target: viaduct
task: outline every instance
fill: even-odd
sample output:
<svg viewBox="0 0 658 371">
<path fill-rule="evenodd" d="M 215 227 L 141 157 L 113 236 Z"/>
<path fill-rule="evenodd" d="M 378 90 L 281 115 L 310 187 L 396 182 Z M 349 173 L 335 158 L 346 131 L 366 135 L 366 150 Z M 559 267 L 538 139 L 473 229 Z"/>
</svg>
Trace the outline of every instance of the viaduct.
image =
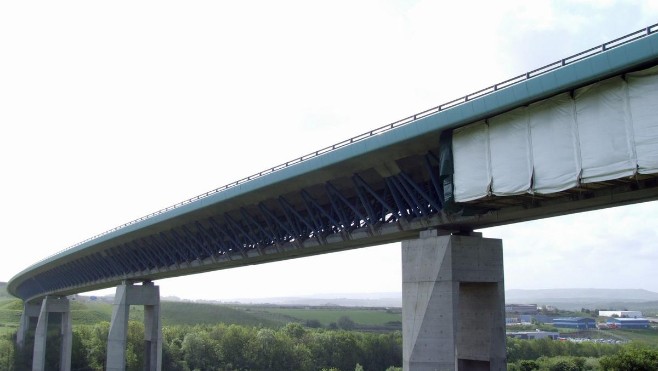
<svg viewBox="0 0 658 371">
<path fill-rule="evenodd" d="M 8 283 L 8 291 L 25 302 L 17 340 L 24 347 L 26 337 L 34 333 L 33 370 L 44 370 L 48 315 L 60 312 L 62 340 L 60 370 L 71 369 L 71 328 L 68 295 L 116 286 L 116 292 L 107 348 L 107 370 L 124 370 L 129 305 L 144 305 L 147 369 L 160 371 L 162 351 L 158 288 L 154 280 L 401 241 L 403 272 L 403 366 L 405 370 L 506 370 L 502 240 L 485 238 L 475 229 L 658 199 L 658 25 L 654 25 L 527 73 L 266 170 L 107 231 L 38 262 L 18 273 Z"/>
</svg>

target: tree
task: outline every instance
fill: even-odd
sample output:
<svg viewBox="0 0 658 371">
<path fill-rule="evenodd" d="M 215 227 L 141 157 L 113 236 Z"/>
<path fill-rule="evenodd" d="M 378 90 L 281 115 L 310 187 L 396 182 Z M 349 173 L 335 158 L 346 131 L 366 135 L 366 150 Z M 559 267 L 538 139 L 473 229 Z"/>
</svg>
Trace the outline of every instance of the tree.
<svg viewBox="0 0 658 371">
<path fill-rule="evenodd" d="M 9 339 L 4 338 L 0 338 L 0 370 L 13 371 L 14 369 L 14 356 L 15 352 L 14 347 L 14 343 Z"/>
<path fill-rule="evenodd" d="M 245 368 L 247 364 L 247 359 L 245 356 L 245 350 L 248 343 L 255 335 L 253 331 L 241 326 L 235 325 L 230 325 L 226 331 L 220 342 L 222 357 L 225 361 L 228 368 L 239 369 Z"/>
<path fill-rule="evenodd" d="M 209 370 L 217 370 L 217 367 L 220 363 L 220 355 L 219 344 L 210 338 L 209 334 L 204 331 L 193 331 L 195 332 L 190 332 L 185 336 L 181 346 L 184 360 L 190 369 Z"/>
<path fill-rule="evenodd" d="M 355 323 L 352 319 L 347 316 L 342 316 L 338 319 L 337 324 L 337 326 L 341 329 L 349 331 L 354 329 L 355 327 Z"/>
<path fill-rule="evenodd" d="M 658 370 L 658 350 L 649 349 L 636 346 L 630 346 L 622 349 L 618 354 L 604 357 L 600 359 L 600 366 L 602 370 L 607 371 L 629 370 L 630 371 L 647 371 Z"/>
<path fill-rule="evenodd" d="M 322 325 L 320 321 L 316 319 L 308 319 L 310 320 L 306 320 L 305 325 L 306 327 L 313 328 L 318 328 L 322 327 Z"/>
</svg>

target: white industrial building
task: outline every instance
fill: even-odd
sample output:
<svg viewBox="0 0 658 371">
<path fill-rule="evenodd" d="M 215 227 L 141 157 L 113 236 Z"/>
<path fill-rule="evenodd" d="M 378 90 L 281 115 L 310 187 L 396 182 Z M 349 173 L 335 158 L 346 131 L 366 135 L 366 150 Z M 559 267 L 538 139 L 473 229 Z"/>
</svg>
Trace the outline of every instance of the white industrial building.
<svg viewBox="0 0 658 371">
<path fill-rule="evenodd" d="M 615 316 L 621 318 L 642 318 L 642 312 L 640 311 L 631 311 L 623 310 L 609 311 L 605 311 L 601 310 L 600 312 L 599 310 L 599 316 L 607 317 L 611 317 Z"/>
</svg>

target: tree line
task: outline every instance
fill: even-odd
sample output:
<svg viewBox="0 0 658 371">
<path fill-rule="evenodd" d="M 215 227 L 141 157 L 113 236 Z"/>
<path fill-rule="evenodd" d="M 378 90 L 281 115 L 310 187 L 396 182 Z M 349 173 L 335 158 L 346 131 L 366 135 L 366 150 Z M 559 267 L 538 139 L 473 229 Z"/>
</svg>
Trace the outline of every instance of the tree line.
<svg viewBox="0 0 658 371">
<path fill-rule="evenodd" d="M 369 333 L 343 330 L 309 329 L 297 323 L 290 323 L 278 329 L 221 324 L 186 326 L 167 326 L 162 329 L 163 370 L 179 371 L 272 370 L 298 370 L 303 371 L 340 370 L 398 370 L 402 363 L 402 336 L 399 331 L 386 333 Z M 75 326 L 73 330 L 72 370 L 85 371 L 104 370 L 109 323 L 101 322 L 96 324 Z M 142 323 L 129 321 L 126 354 L 126 370 L 143 370 L 144 328 Z M 33 354 L 17 350 L 8 337 L 3 344 L 0 340 L 0 370 L 19 370 L 28 369 Z M 48 336 L 47 364 L 58 368 L 60 336 L 57 330 Z M 5 343 L 11 351 L 3 357 L 2 350 Z M 2 366 L 5 359 L 6 364 L 13 363 L 12 367 Z M 26 344 L 25 349 L 32 350 L 32 344 Z"/>
<path fill-rule="evenodd" d="M 275 370 L 344 371 L 383 371 L 400 370 L 402 362 L 402 332 L 375 333 L 309 328 L 297 323 L 290 323 L 278 329 L 221 324 L 188 326 L 180 325 L 162 327 L 163 370 L 176 371 Z M 507 338 L 508 371 L 573 371 L 596 370 L 612 371 L 631 370 L 658 370 L 658 349 L 632 345 L 606 344 L 590 342 L 578 343 L 545 339 L 527 340 Z M 72 370 L 85 371 L 103 370 L 105 364 L 109 322 L 100 322 L 93 325 L 80 325 L 73 328 Z M 28 342 L 25 347 L 29 352 L 16 349 L 15 334 L 0 336 L 0 370 L 16 371 L 30 368 L 32 344 Z M 126 354 L 127 370 L 143 370 L 144 328 L 141 322 L 129 321 Z M 47 364 L 58 370 L 60 334 L 56 327 L 48 336 Z M 27 341 L 33 341 L 33 336 L 28 336 Z"/>
</svg>

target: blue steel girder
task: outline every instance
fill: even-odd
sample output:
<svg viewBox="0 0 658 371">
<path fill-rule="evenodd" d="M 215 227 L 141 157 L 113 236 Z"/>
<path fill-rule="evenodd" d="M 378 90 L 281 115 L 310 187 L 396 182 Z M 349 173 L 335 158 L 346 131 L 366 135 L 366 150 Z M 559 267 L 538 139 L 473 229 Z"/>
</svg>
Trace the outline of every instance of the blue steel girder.
<svg viewBox="0 0 658 371">
<path fill-rule="evenodd" d="M 396 210 L 392 207 L 385 200 L 385 194 L 379 194 L 370 186 L 356 173 L 352 178 L 356 185 L 358 189 L 363 189 L 369 194 L 371 198 L 368 204 L 369 208 L 372 209 L 371 203 L 378 206 L 379 214 L 381 214 L 381 217 L 375 214 L 374 217 L 375 223 L 380 223 L 385 221 L 385 217 L 389 212 L 393 214 Z M 384 187 L 383 192 L 387 191 Z M 378 202 L 378 204 L 374 202 Z"/>
<path fill-rule="evenodd" d="M 209 257 L 214 258 L 213 253 L 210 249 L 208 243 L 203 237 L 202 232 L 195 233 L 189 229 L 185 224 L 181 228 L 182 233 L 184 234 L 188 241 L 192 241 L 202 251 L 199 251 L 199 260 L 203 261 L 204 258 Z"/>
<path fill-rule="evenodd" d="M 346 206 L 334 192 L 331 188 L 331 184 L 327 182 L 325 185 L 325 191 L 327 195 L 332 209 L 338 219 L 336 221 L 337 230 L 341 232 L 348 232 L 351 230 L 351 226 L 348 220 L 352 219 L 347 217 L 347 212 L 352 210 L 345 210 L 350 208 Z"/>
<path fill-rule="evenodd" d="M 414 199 L 419 209 L 426 215 L 440 211 L 441 209 L 433 199 L 429 197 L 428 193 L 424 190 L 409 177 L 406 173 L 402 171 L 397 175 L 402 181 L 401 183 L 406 190 Z M 433 210 L 429 210 L 431 206 Z"/>
<path fill-rule="evenodd" d="M 197 220 L 195 222 L 195 226 L 200 235 L 199 239 L 200 238 L 204 240 L 207 247 L 209 249 L 208 252 L 210 256 L 213 260 L 216 260 L 216 256 L 224 253 L 223 248 L 218 242 L 216 238 L 212 235 L 213 234 L 209 231 Z"/>
<path fill-rule="evenodd" d="M 228 213 L 224 213 L 224 218 L 227 222 L 227 227 L 231 229 L 236 238 L 240 240 L 244 251 L 249 249 L 254 248 L 258 245 L 258 241 L 249 233 L 245 230 L 241 224 L 233 219 Z"/>
<path fill-rule="evenodd" d="M 208 220 L 210 224 L 212 231 L 217 234 L 217 237 L 221 245 L 221 241 L 228 241 L 229 245 L 224 249 L 224 253 L 229 257 L 230 257 L 231 252 L 235 251 L 241 253 L 242 253 L 242 249 L 240 241 L 235 238 L 232 234 L 226 232 L 219 222 L 216 221 L 213 217 L 209 217 Z"/>
<path fill-rule="evenodd" d="M 370 202 L 370 198 L 368 198 L 364 190 L 370 191 L 371 196 L 374 193 L 361 178 L 356 174 L 352 175 L 352 180 L 359 199 L 361 205 L 366 212 L 367 218 L 359 222 L 359 226 L 373 226 L 376 220 L 378 219 L 372 206 Z"/>
<path fill-rule="evenodd" d="M 195 247 L 198 244 L 193 244 L 188 241 L 177 232 L 176 228 L 171 228 L 170 232 L 174 239 L 177 247 L 182 250 L 182 252 L 187 258 L 188 263 L 195 260 L 202 260 L 202 256 Z"/>
<path fill-rule="evenodd" d="M 435 193 L 434 195 L 438 201 L 437 210 L 442 210 L 445 203 L 443 196 L 442 184 L 437 174 L 439 173 L 439 168 L 432 165 L 432 159 L 438 162 L 437 157 L 430 151 L 424 158 L 424 164 L 427 171 L 430 177 L 430 181 Z"/>
<path fill-rule="evenodd" d="M 326 207 L 322 207 L 306 190 L 302 190 L 301 193 L 304 202 L 309 215 L 312 219 L 317 230 L 318 229 L 323 229 L 328 226 L 330 229 L 324 232 L 326 234 L 339 232 L 341 224 L 332 214 L 338 214 L 336 210 L 333 209 L 333 204 L 330 204 Z"/>
<path fill-rule="evenodd" d="M 37 279 L 55 284 L 58 290 L 110 279 L 120 279 L 164 268 L 167 272 L 172 265 L 179 269 L 189 268 L 192 261 L 197 260 L 202 264 L 206 264 L 205 259 L 209 257 L 217 264 L 222 263 L 217 258 L 223 255 L 230 260 L 233 253 L 242 254 L 243 258 L 249 258 L 248 251 L 255 248 L 262 254 L 262 249 L 271 246 L 278 248 L 287 243 L 299 249 L 308 238 L 325 245 L 327 236 L 334 234 L 342 234 L 342 240 L 349 239 L 349 235 L 353 230 L 365 227 L 372 231 L 384 223 L 395 223 L 399 218 L 428 217 L 441 211 L 441 185 L 436 166 L 437 158 L 432 154 L 418 157 L 413 166 L 423 169 L 424 175 L 411 176 L 402 168 L 397 174 L 384 177 L 374 172 L 366 174 L 355 173 L 341 180 L 324 182 L 311 188 L 304 188 L 260 202 L 191 221 L 119 244 L 38 275 Z M 37 280 L 30 284 L 30 292 L 40 292 Z"/>
<path fill-rule="evenodd" d="M 320 243 L 322 236 L 317 235 L 319 231 L 316 231 L 312 224 L 308 222 L 306 218 L 299 212 L 283 197 L 279 197 L 279 202 L 285 215 L 290 222 L 297 234 L 297 236 L 302 242 L 307 239 L 313 237 L 317 238 Z M 305 230 L 304 225 L 306 228 Z"/>
<path fill-rule="evenodd" d="M 140 244 L 138 240 L 134 240 L 126 243 L 126 245 L 137 253 L 144 264 L 145 269 L 152 269 L 157 268 L 158 265 L 154 258 L 150 256 L 146 250 Z"/>
<path fill-rule="evenodd" d="M 176 262 L 171 255 L 168 250 L 164 249 L 153 235 L 146 238 L 142 238 L 141 240 L 150 250 L 154 251 L 156 255 L 163 264 L 164 267 L 168 268 Z"/>
<path fill-rule="evenodd" d="M 78 269 L 82 277 L 86 283 L 93 282 L 95 279 L 95 275 L 91 271 L 88 266 L 84 265 L 86 264 L 81 264 L 81 259 L 77 259 L 77 260 L 73 262 L 74 268 Z"/>
<path fill-rule="evenodd" d="M 179 268 L 181 263 L 188 263 L 187 256 L 174 244 L 169 240 L 167 236 L 164 232 L 160 232 L 160 233 L 154 236 L 156 241 L 161 244 L 166 251 L 170 252 L 173 258 L 173 263 Z"/>
<path fill-rule="evenodd" d="M 130 265 L 123 255 L 118 252 L 118 247 L 115 247 L 108 249 L 110 259 L 114 261 L 119 268 L 121 275 L 126 275 L 131 272 Z"/>
<path fill-rule="evenodd" d="M 323 222 L 321 213 L 318 213 L 315 206 L 315 202 L 305 190 L 302 190 L 300 194 L 305 208 L 305 212 L 309 221 L 312 226 L 313 231 L 318 231 L 324 232 L 324 227 L 325 223 Z"/>
<path fill-rule="evenodd" d="M 142 270 L 139 260 L 140 260 L 135 254 L 133 250 L 128 249 L 125 245 L 118 245 L 117 248 L 121 255 L 127 263 L 128 267 L 130 268 L 130 272 L 137 272 Z"/>
<path fill-rule="evenodd" d="M 402 172 L 394 177 L 397 179 L 397 185 L 403 189 L 405 197 L 409 201 L 410 208 L 413 212 L 415 217 L 420 217 L 428 215 L 429 213 L 428 207 L 420 200 L 418 196 L 414 191 L 409 185 L 404 177 Z"/>
<path fill-rule="evenodd" d="M 227 223 L 221 224 L 222 232 L 231 239 L 236 247 L 234 251 L 239 253 L 243 256 L 247 256 L 245 252 L 248 248 L 248 247 L 244 240 L 241 238 L 239 230 L 236 232 L 235 227 L 231 226 L 230 222 L 225 215 L 224 219 Z"/>
<path fill-rule="evenodd" d="M 284 222 L 269 209 L 265 204 L 261 202 L 258 206 L 260 211 L 262 212 L 267 223 L 271 228 L 278 226 L 276 234 L 280 236 L 279 241 L 284 242 L 290 242 L 291 237 L 295 235 L 295 232 Z"/>
<path fill-rule="evenodd" d="M 393 199 L 397 207 L 395 214 L 400 218 L 407 218 L 409 215 L 408 209 L 397 188 L 395 184 L 395 179 L 391 177 L 385 179 L 386 184 L 391 196 Z"/>
<path fill-rule="evenodd" d="M 260 241 L 259 246 L 269 246 L 278 243 L 276 235 L 274 234 L 272 230 L 268 229 L 270 226 L 266 220 L 267 228 L 262 224 L 264 223 L 258 221 L 243 207 L 240 208 L 240 213 L 242 217 L 246 222 L 248 228 L 255 235 L 257 235 Z"/>
<path fill-rule="evenodd" d="M 132 272 L 138 271 L 142 271 L 144 268 L 142 262 L 142 260 L 135 251 L 131 249 L 124 243 L 118 246 L 118 250 L 125 256 L 126 260 L 131 268 Z"/>
<path fill-rule="evenodd" d="M 101 270 L 102 272 L 99 278 L 104 277 L 109 277 L 113 276 L 110 262 L 105 259 L 99 251 L 95 253 L 84 257 L 83 264 L 87 263 L 91 266 L 97 267 L 100 274 Z"/>
<path fill-rule="evenodd" d="M 356 220 L 365 220 L 366 218 L 365 214 L 361 213 L 356 206 L 345 197 L 330 181 L 325 184 L 325 189 L 330 199 L 332 208 L 340 215 L 343 228 L 350 231 L 358 227 L 359 223 L 353 222 Z M 351 211 L 351 218 L 346 214 L 344 208 L 339 206 L 339 202 L 341 203 Z"/>
</svg>

